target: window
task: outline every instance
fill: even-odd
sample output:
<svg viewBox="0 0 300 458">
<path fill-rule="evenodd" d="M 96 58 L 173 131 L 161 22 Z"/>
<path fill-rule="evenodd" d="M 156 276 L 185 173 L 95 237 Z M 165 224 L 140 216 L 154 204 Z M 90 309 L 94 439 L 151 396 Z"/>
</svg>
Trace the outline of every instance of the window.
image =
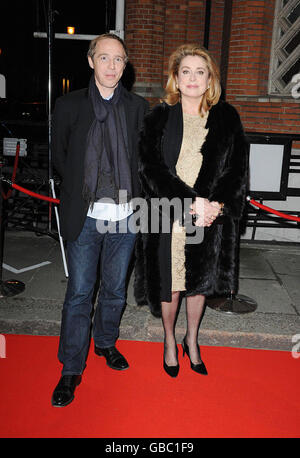
<svg viewBox="0 0 300 458">
<path fill-rule="evenodd" d="M 300 73 L 300 0 L 276 0 L 271 56 L 269 82 L 269 94 L 285 96 L 291 96 L 292 88 L 294 84 L 292 80 L 294 75 Z"/>
</svg>

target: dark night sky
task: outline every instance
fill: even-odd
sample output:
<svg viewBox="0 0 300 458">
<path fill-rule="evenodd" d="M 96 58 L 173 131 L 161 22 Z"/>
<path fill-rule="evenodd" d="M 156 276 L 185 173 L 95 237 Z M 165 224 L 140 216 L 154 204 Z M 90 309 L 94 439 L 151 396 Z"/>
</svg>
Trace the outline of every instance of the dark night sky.
<svg viewBox="0 0 300 458">
<path fill-rule="evenodd" d="M 9 101 L 36 102 L 34 101 L 45 102 L 47 98 L 48 76 L 48 39 L 33 38 L 34 31 L 47 31 L 47 20 L 48 0 L 4 0 L 1 6 L 0 29 L 0 72 L 6 76 L 6 96 Z M 53 30 L 57 33 L 66 33 L 67 25 L 75 26 L 75 33 L 97 35 L 108 31 L 114 28 L 115 12 L 115 0 L 88 0 L 77 2 L 66 0 L 52 0 L 52 9 L 58 12 L 54 14 Z M 70 90 L 86 87 L 91 74 L 86 57 L 89 41 L 65 40 L 56 39 L 53 44 L 53 98 L 62 93 L 62 77 L 70 78 Z"/>
</svg>

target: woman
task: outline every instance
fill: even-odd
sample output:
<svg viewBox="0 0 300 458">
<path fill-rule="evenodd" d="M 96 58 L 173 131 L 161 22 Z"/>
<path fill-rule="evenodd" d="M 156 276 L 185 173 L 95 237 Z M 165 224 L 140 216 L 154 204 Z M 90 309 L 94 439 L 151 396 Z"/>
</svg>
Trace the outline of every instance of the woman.
<svg viewBox="0 0 300 458">
<path fill-rule="evenodd" d="M 248 161 L 247 145 L 238 113 L 232 106 L 220 99 L 221 90 L 218 70 L 213 59 L 202 46 L 188 44 L 179 47 L 171 56 L 169 62 L 169 74 L 164 101 L 153 109 L 146 117 L 141 137 L 139 170 L 141 182 L 151 217 L 151 198 L 179 198 L 181 202 L 190 198 L 190 212 L 194 217 L 196 227 L 203 227 L 204 239 L 198 243 L 188 243 L 187 232 L 175 219 L 170 233 L 150 233 L 140 235 L 137 245 L 135 279 L 135 293 L 138 305 L 148 303 L 153 314 L 162 317 L 164 332 L 164 347 L 163 366 L 168 375 L 176 377 L 179 371 L 178 352 L 175 335 L 175 325 L 180 293 L 186 294 L 187 331 L 182 343 L 183 351 L 190 359 L 191 369 L 200 374 L 207 374 L 207 370 L 201 358 L 198 343 L 198 333 L 206 296 L 214 294 L 224 294 L 236 289 L 236 246 L 238 239 L 238 221 L 242 215 L 246 193 Z"/>
</svg>

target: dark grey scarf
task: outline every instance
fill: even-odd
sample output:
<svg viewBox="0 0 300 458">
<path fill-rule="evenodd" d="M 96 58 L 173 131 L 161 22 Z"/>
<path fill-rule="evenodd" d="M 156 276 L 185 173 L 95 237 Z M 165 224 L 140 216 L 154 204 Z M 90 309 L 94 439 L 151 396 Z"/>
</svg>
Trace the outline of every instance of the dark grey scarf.
<svg viewBox="0 0 300 458">
<path fill-rule="evenodd" d="M 122 98 L 124 89 L 120 81 L 114 92 L 113 97 L 109 100 L 103 99 L 96 85 L 93 75 L 89 85 L 88 94 L 90 99 L 95 113 L 95 118 L 88 133 L 86 147 L 84 170 L 84 177 L 83 196 L 86 201 L 93 206 L 94 202 L 102 198 L 108 198 L 112 199 L 117 203 L 125 203 L 119 201 L 119 190 L 127 190 L 127 202 L 131 199 L 132 195 L 131 174 L 127 144 L 127 134 L 125 113 Z"/>
</svg>

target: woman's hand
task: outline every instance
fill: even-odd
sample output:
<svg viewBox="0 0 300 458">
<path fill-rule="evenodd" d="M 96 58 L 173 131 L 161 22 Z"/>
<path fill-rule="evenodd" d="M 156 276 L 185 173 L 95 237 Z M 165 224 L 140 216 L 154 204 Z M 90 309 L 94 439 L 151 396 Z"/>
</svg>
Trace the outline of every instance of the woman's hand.
<svg viewBox="0 0 300 458">
<path fill-rule="evenodd" d="M 197 215 L 197 218 L 194 225 L 204 227 L 210 226 L 219 215 L 222 210 L 222 205 L 219 203 L 214 201 L 210 202 L 207 198 L 196 197 L 195 201 L 190 207 L 191 209 L 190 214 Z"/>
</svg>

